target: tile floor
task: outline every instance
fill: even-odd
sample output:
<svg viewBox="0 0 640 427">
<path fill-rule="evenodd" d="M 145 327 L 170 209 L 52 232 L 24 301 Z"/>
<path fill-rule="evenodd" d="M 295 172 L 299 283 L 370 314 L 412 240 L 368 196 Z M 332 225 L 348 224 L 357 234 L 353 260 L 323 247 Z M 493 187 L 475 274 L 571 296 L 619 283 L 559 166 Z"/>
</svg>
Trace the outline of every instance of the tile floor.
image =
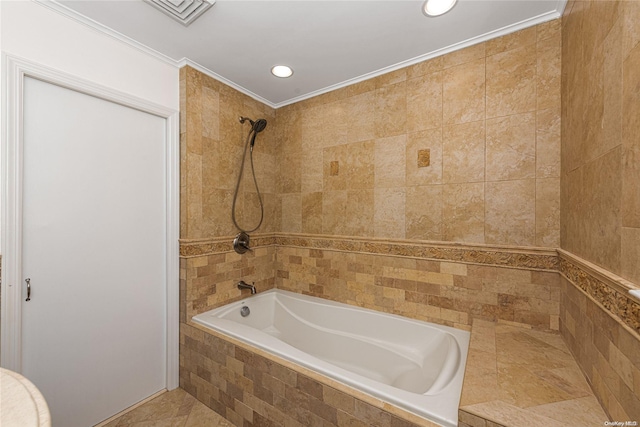
<svg viewBox="0 0 640 427">
<path fill-rule="evenodd" d="M 461 421 L 469 425 L 485 425 L 484 420 L 476 423 L 477 417 L 512 427 L 543 426 L 547 427 L 582 426 L 602 426 L 608 419 L 591 390 L 573 357 L 559 334 L 532 330 L 497 323 L 475 320 L 473 324 L 461 401 Z M 468 419 L 463 412 L 472 415 Z"/>
<path fill-rule="evenodd" d="M 233 427 L 233 425 L 180 388 L 164 393 L 152 400 L 136 408 L 102 427 Z"/>
</svg>

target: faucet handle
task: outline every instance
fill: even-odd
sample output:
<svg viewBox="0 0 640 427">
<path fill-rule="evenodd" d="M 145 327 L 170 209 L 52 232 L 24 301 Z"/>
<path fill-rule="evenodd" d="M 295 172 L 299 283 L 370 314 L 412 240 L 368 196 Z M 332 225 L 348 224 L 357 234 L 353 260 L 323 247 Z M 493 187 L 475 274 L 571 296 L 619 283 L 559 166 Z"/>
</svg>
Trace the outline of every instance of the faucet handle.
<svg viewBox="0 0 640 427">
<path fill-rule="evenodd" d="M 244 232 L 240 232 L 235 238 L 233 242 L 233 249 L 239 254 L 243 254 L 248 251 L 254 251 L 250 247 L 250 239 L 248 234 Z"/>
</svg>

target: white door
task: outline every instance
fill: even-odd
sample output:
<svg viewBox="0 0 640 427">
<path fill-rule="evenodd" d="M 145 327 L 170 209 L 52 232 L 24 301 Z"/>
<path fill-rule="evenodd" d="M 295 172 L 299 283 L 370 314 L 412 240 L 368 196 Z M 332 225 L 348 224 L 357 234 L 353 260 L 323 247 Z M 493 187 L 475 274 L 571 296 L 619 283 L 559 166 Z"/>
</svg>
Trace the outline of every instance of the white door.
<svg viewBox="0 0 640 427">
<path fill-rule="evenodd" d="M 22 287 L 22 373 L 40 389 L 49 405 L 54 427 L 89 427 L 166 387 L 166 360 L 166 242 L 165 119 L 102 99 L 25 76 L 24 90 Z M 26 301 L 26 279 L 31 285 L 30 301 Z"/>
</svg>

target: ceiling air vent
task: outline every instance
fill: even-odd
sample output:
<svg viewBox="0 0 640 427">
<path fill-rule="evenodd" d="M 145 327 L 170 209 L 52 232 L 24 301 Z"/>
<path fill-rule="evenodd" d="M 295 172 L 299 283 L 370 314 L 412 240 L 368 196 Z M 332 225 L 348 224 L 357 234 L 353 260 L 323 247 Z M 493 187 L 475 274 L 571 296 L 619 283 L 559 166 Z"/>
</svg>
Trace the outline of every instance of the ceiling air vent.
<svg viewBox="0 0 640 427">
<path fill-rule="evenodd" d="M 215 3 L 215 0 L 143 0 L 147 3 L 186 26 L 190 25 L 194 21 Z"/>
</svg>

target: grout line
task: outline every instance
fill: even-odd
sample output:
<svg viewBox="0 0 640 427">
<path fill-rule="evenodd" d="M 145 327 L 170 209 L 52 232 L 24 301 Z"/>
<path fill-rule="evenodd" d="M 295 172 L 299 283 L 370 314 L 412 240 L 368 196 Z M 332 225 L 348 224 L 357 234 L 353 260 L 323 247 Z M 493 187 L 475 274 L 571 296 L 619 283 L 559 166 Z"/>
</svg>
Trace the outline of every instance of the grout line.
<svg viewBox="0 0 640 427">
<path fill-rule="evenodd" d="M 487 178 L 486 174 L 487 166 L 487 98 L 487 80 L 486 57 L 487 59 L 486 50 L 486 45 L 485 45 L 484 68 L 484 108 L 485 112 L 484 123 L 484 167 L 483 174 L 484 172 L 483 187 L 483 232 L 483 243 L 486 243 L 487 239 L 487 196 L 487 190 L 486 186 Z"/>
<path fill-rule="evenodd" d="M 440 192 L 441 196 L 440 201 L 440 217 L 439 236 L 441 240 L 444 240 L 445 232 L 445 210 L 446 196 L 444 192 L 444 114 L 444 101 L 445 97 L 444 90 L 445 74 L 444 70 L 439 70 L 440 76 L 440 98 L 441 120 L 439 128 L 440 134 L 439 140 L 440 150 L 440 162 L 439 167 L 440 171 L 439 176 L 439 183 L 434 183 L 434 185 L 440 185 Z"/>
<path fill-rule="evenodd" d="M 538 117 L 539 107 L 538 103 L 539 99 L 538 94 L 538 84 L 540 71 L 538 68 L 538 61 L 539 57 L 538 46 L 539 42 L 538 37 L 538 27 L 536 27 L 535 60 L 536 60 L 535 71 L 535 98 L 536 102 L 535 117 L 535 128 L 534 151 L 534 175 L 535 179 L 534 186 L 534 209 L 533 213 L 534 217 L 534 222 L 533 239 L 534 245 L 538 240 L 538 221 L 539 221 L 537 213 L 538 199 L 537 189 L 538 175 L 538 132 Z"/>
</svg>

